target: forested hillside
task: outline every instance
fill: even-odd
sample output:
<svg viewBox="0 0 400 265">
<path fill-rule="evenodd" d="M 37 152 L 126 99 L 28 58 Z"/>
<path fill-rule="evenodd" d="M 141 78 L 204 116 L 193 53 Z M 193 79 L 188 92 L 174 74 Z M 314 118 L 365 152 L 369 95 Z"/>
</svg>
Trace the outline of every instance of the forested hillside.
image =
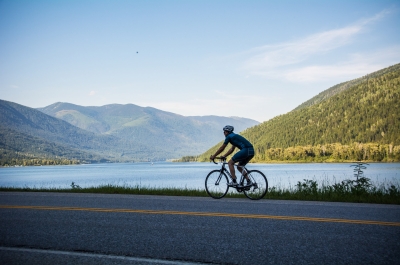
<svg viewBox="0 0 400 265">
<path fill-rule="evenodd" d="M 290 161 L 353 161 L 357 160 L 378 161 L 400 161 L 400 67 L 397 65 L 379 73 L 375 73 L 357 84 L 331 96 L 321 102 L 300 108 L 284 115 L 278 116 L 257 126 L 244 131 L 242 135 L 249 139 L 254 144 L 256 151 L 255 162 Z M 210 154 L 215 152 L 218 145 L 196 158 L 200 161 L 207 161 Z"/>
<path fill-rule="evenodd" d="M 308 100 L 297 107 L 293 110 L 297 110 L 314 105 L 319 103 L 326 99 L 327 99 L 349 88 L 357 85 L 370 79 L 378 77 L 387 73 L 389 73 L 400 69 L 400 64 L 397 64 L 392 66 L 367 75 L 356 79 L 345 82 L 342 83 L 334 86 L 320 93 L 316 96 Z"/>
</svg>

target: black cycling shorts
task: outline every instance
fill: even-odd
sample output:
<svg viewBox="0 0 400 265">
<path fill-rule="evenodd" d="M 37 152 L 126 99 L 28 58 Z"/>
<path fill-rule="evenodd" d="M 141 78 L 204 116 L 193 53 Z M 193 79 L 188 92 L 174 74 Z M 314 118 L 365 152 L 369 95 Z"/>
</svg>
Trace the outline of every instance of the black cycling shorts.
<svg viewBox="0 0 400 265">
<path fill-rule="evenodd" d="M 243 148 L 243 149 L 236 153 L 232 158 L 232 159 L 235 163 L 239 161 L 238 165 L 240 166 L 244 166 L 254 157 L 255 151 L 254 153 L 254 148 Z"/>
</svg>

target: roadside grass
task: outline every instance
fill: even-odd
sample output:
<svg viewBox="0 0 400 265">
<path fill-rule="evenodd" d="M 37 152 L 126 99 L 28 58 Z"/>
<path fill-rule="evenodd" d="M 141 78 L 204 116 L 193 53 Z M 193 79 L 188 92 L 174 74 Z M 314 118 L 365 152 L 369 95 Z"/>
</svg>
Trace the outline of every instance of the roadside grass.
<svg viewBox="0 0 400 265">
<path fill-rule="evenodd" d="M 154 188 L 134 186 L 133 187 L 124 185 L 125 186 L 112 185 L 110 184 L 106 185 L 102 185 L 94 187 L 88 187 L 82 188 L 77 185 L 73 183 L 70 188 L 36 188 L 26 187 L 22 188 L 10 187 L 0 187 L 0 191 L 12 191 L 35 192 L 54 192 L 77 193 L 89 193 L 112 194 L 124 194 L 147 195 L 155 195 L 178 196 L 192 196 L 203 197 L 208 196 L 205 190 L 194 189 L 184 188 L 185 189 L 177 188 Z"/>
<path fill-rule="evenodd" d="M 362 179 L 355 181 L 347 180 L 331 185 L 323 184 L 319 185 L 316 180 L 306 180 L 299 182 L 292 188 L 284 188 L 270 187 L 264 199 L 281 200 L 295 200 L 318 201 L 343 202 L 371 203 L 388 204 L 400 204 L 400 185 L 388 183 L 384 184 L 374 185 L 370 183 L 369 179 Z M 72 181 L 71 188 L 36 188 L 26 187 L 22 188 L 12 187 L 0 187 L 0 191 L 46 192 L 86 193 L 119 194 L 152 195 L 179 196 L 208 197 L 208 195 L 204 189 L 176 188 L 157 188 L 134 186 L 103 185 L 95 187 L 88 187 L 82 188 Z M 226 198 L 245 198 L 244 194 L 235 192 L 228 192 Z"/>
<path fill-rule="evenodd" d="M 344 202 L 367 203 L 390 204 L 400 204 L 400 185 L 386 184 L 382 184 L 375 186 L 370 184 L 366 185 L 362 185 L 358 184 L 354 181 L 347 180 L 340 183 L 336 183 L 332 185 L 320 185 L 314 180 L 307 180 L 305 178 L 303 182 L 298 182 L 294 188 L 284 189 L 278 189 L 274 187 L 270 188 L 264 199 L 298 200 L 317 201 Z"/>
</svg>

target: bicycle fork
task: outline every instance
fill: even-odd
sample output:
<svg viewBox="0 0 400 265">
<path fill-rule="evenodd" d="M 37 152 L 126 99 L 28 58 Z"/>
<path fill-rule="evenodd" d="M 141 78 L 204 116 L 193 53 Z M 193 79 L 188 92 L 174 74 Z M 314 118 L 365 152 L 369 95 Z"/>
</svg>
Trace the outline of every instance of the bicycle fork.
<svg viewBox="0 0 400 265">
<path fill-rule="evenodd" d="M 219 176 L 216 181 L 215 184 L 217 186 L 219 186 L 219 184 L 223 175 L 223 170 L 221 170 Z"/>
</svg>

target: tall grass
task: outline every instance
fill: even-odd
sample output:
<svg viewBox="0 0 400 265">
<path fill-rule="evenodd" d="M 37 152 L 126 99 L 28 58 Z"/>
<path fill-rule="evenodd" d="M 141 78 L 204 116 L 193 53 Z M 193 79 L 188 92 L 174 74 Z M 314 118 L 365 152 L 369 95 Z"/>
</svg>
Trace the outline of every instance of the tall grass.
<svg viewBox="0 0 400 265">
<path fill-rule="evenodd" d="M 315 201 L 349 202 L 370 203 L 393 204 L 400 204 L 400 184 L 383 183 L 378 185 L 374 185 L 369 182 L 347 180 L 331 185 L 325 183 L 319 184 L 317 181 L 313 180 L 304 179 L 304 181 L 299 181 L 294 188 L 289 188 L 279 189 L 275 187 L 270 188 L 265 198 L 270 199 L 306 200 Z"/>
</svg>

